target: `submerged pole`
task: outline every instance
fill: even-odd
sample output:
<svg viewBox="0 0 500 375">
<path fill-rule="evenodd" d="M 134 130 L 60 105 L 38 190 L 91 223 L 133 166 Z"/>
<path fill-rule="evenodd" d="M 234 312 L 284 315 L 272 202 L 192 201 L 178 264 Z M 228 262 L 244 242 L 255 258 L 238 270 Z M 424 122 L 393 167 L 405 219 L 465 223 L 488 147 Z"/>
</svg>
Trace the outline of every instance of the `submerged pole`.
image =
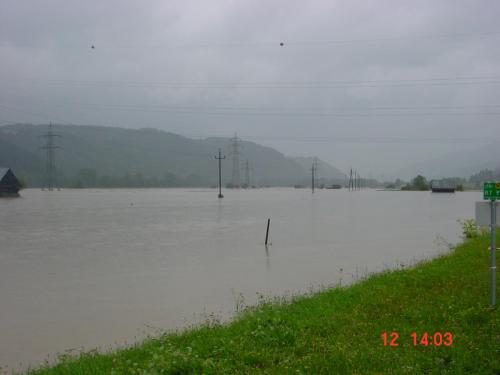
<svg viewBox="0 0 500 375">
<path fill-rule="evenodd" d="M 266 233 L 265 242 L 266 247 L 268 243 L 268 238 L 270 223 L 270 218 L 268 218 L 267 225 Z"/>
</svg>

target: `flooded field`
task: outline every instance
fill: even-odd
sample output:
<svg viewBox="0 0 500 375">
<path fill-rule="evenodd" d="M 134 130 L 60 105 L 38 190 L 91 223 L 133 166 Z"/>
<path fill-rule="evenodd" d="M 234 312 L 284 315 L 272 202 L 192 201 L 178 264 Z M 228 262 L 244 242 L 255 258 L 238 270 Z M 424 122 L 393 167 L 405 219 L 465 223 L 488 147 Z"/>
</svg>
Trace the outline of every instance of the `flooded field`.
<svg viewBox="0 0 500 375">
<path fill-rule="evenodd" d="M 0 199 L 0 366 L 11 368 L 37 364 L 50 356 L 70 350 L 117 347 L 152 334 L 202 321 L 211 313 L 227 319 L 241 303 L 255 303 L 259 294 L 271 296 L 303 292 L 322 286 L 347 284 L 368 273 L 407 264 L 444 252 L 447 244 L 460 241 L 460 226 L 456 220 L 474 217 L 474 202 L 482 198 L 481 193 L 434 194 L 426 192 L 319 190 L 312 194 L 310 190 L 273 188 L 242 191 L 224 191 L 225 198 L 219 201 L 216 190 L 186 189 L 140 189 L 39 191 L 23 190 L 21 199 Z M 264 246 L 267 218 L 271 218 L 269 247 Z"/>
</svg>

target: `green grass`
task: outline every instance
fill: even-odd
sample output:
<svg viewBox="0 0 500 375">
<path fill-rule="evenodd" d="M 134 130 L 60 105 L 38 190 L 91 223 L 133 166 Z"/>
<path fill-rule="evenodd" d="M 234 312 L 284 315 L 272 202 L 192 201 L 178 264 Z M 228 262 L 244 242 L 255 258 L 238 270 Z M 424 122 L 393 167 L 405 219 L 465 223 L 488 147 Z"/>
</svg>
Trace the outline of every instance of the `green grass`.
<svg viewBox="0 0 500 375">
<path fill-rule="evenodd" d="M 91 352 L 76 358 L 63 358 L 57 366 L 30 371 L 30 375 L 83 374 L 231 374 L 239 373 L 308 374 L 500 374 L 500 334 L 498 309 L 490 308 L 490 263 L 488 238 L 483 236 L 466 242 L 447 255 L 418 265 L 410 269 L 379 274 L 350 287 L 333 289 L 306 296 L 294 298 L 292 302 L 269 302 L 240 314 L 231 324 L 211 323 L 188 331 L 148 340 L 133 347 L 106 354 Z M 451 346 L 414 346 L 410 334 L 415 331 L 419 333 L 452 332 L 454 341 Z M 383 331 L 399 333 L 398 347 L 384 346 L 381 335 Z"/>
</svg>

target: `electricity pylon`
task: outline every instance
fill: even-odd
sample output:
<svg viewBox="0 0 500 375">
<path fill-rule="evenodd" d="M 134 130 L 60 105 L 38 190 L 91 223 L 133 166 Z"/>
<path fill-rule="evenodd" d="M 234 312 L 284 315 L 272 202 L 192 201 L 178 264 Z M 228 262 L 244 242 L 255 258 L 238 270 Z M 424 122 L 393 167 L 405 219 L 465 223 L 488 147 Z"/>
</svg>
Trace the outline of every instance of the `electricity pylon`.
<svg viewBox="0 0 500 375">
<path fill-rule="evenodd" d="M 62 147 L 54 145 L 54 137 L 61 137 L 61 135 L 54 133 L 52 129 L 52 125 L 50 122 L 49 127 L 47 134 L 42 135 L 42 137 L 46 138 L 46 145 L 41 147 L 42 149 L 46 150 L 46 181 L 45 186 L 48 191 L 52 191 L 57 184 L 56 177 L 55 152 L 56 149 L 62 149 Z"/>
</svg>

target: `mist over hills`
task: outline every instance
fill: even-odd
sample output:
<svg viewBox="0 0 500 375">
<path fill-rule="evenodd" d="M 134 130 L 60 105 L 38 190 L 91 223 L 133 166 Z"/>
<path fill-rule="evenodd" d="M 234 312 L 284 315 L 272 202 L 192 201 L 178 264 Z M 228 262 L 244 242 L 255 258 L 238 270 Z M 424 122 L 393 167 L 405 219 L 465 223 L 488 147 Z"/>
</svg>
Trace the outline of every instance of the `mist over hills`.
<svg viewBox="0 0 500 375">
<path fill-rule="evenodd" d="M 152 128 L 128 129 L 112 127 L 73 125 L 53 125 L 54 132 L 62 137 L 55 137 L 55 144 L 63 149 L 56 149 L 56 161 L 59 183 L 64 187 L 119 186 L 211 186 L 218 184 L 218 174 L 216 157 L 219 147 L 226 157 L 223 164 L 223 185 L 231 183 L 232 171 L 232 156 L 231 139 L 215 137 L 199 140 Z M 248 160 L 250 185 L 261 186 L 277 186 L 310 185 L 312 157 L 288 157 L 274 149 L 241 139 L 240 146 L 240 184 L 246 183 L 245 165 Z M 9 166 L 30 186 L 42 186 L 45 181 L 46 152 L 41 148 L 47 140 L 42 136 L 48 132 L 48 125 L 15 124 L 0 126 L 0 166 Z M 408 180 L 420 173 L 430 179 L 446 177 L 468 177 L 486 168 L 493 169 L 500 167 L 500 148 L 495 144 L 490 144 L 469 152 L 456 152 L 428 161 L 419 162 L 396 172 L 393 176 Z M 345 183 L 345 173 L 318 158 L 317 180 L 319 184 Z"/>
<path fill-rule="evenodd" d="M 316 174 L 317 174 L 319 183 L 332 183 L 343 184 L 345 180 L 346 176 L 344 172 L 320 159 L 316 159 Z M 315 159 L 314 157 L 291 157 L 291 159 L 301 165 L 304 170 L 310 171 L 310 170 Z M 308 185 L 311 178 L 309 173 L 306 180 L 302 181 L 302 184 Z"/>
<path fill-rule="evenodd" d="M 500 167 L 500 146 L 496 143 L 492 143 L 467 151 L 459 151 L 447 154 L 441 157 L 416 163 L 404 169 L 399 170 L 394 174 L 403 178 L 408 179 L 419 174 L 423 175 L 430 179 L 446 177 L 460 177 L 467 178 L 483 169 L 487 169 L 494 170 Z"/>
<path fill-rule="evenodd" d="M 62 147 L 56 150 L 56 162 L 59 182 L 63 186 L 205 186 L 217 185 L 218 180 L 218 171 L 215 157 L 220 147 L 226 158 L 223 162 L 223 184 L 230 183 L 232 174 L 232 152 L 229 138 L 212 138 L 197 140 L 155 129 L 127 129 L 112 127 L 69 125 L 53 125 L 53 132 L 61 136 L 55 138 L 55 145 Z M 16 124 L 0 126 L 0 165 L 10 167 L 30 186 L 42 186 L 44 182 L 46 154 L 42 147 L 46 141 L 43 136 L 49 130 L 47 125 Z M 245 183 L 245 164 L 248 159 L 250 184 L 261 186 L 288 186 L 309 182 L 310 174 L 307 158 L 289 158 L 274 149 L 243 140 L 240 149 L 240 183 Z M 319 161 L 320 170 L 318 178 L 324 178 L 326 184 L 343 180 L 343 173 L 327 163 Z"/>
</svg>

